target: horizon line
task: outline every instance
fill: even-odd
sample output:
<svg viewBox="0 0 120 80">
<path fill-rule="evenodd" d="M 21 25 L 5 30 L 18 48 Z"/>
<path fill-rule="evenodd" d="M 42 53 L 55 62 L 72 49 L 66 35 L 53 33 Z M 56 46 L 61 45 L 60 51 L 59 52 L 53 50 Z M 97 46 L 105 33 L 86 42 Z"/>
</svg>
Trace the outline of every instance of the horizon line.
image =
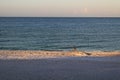
<svg viewBox="0 0 120 80">
<path fill-rule="evenodd" d="M 115 15 L 115 17 L 111 16 L 105 16 L 107 17 L 103 16 L 102 17 L 96 16 L 90 16 L 84 17 L 86 16 L 82 17 L 70 16 L 66 16 L 62 17 L 58 16 L 52 16 L 54 17 L 50 16 L 0 16 L 0 18 L 4 17 L 2 18 L 12 17 L 10 18 L 14 17 L 12 18 L 16 17 L 21 18 L 28 18 L 26 17 L 30 18 L 28 17 L 35 18 L 120 18 L 120 16 L 116 17 Z"/>
</svg>

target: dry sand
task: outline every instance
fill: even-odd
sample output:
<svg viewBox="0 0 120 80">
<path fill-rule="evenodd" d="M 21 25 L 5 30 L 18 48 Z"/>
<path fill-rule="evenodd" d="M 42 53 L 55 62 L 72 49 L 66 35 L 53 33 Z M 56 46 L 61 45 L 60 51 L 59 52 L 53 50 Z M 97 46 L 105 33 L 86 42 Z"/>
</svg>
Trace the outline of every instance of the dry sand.
<svg viewBox="0 0 120 80">
<path fill-rule="evenodd" d="M 93 57 L 97 56 L 99 57 L 108 56 L 120 56 L 120 51 L 110 51 L 112 52 L 108 51 L 110 52 L 104 51 L 94 51 L 90 52 L 80 51 L 75 50 L 69 51 L 44 51 L 30 50 L 0 50 L 0 59 L 35 59 L 48 58 L 63 57 L 69 57 L 78 56 L 76 57 L 81 56 L 79 57 L 84 56 L 95 56 Z"/>
</svg>

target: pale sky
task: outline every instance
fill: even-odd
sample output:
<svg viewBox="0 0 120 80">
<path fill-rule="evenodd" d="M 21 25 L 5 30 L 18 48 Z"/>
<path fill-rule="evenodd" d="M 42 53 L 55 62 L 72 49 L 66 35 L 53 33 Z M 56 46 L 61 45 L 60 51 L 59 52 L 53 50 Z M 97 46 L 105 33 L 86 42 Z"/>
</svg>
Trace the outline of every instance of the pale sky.
<svg viewBox="0 0 120 80">
<path fill-rule="evenodd" d="M 120 0 L 0 0 L 0 16 L 2 17 L 6 17 L 10 16 L 11 17 L 120 17 Z"/>
</svg>

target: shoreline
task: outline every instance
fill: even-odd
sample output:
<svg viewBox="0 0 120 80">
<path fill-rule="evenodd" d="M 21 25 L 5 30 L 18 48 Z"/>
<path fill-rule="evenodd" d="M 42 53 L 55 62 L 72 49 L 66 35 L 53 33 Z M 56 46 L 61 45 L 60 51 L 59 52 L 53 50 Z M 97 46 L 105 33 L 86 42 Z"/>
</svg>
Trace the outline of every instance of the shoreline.
<svg viewBox="0 0 120 80">
<path fill-rule="evenodd" d="M 109 57 L 116 56 L 120 56 L 120 51 L 119 50 L 115 51 L 88 51 L 90 52 L 86 51 L 80 51 L 76 50 L 66 51 L 49 51 L 35 50 L 0 50 L 0 59 L 39 59 L 43 58 L 41 59 L 46 58 L 50 58 L 65 57 L 87 57 L 85 56 L 90 57 Z"/>
</svg>

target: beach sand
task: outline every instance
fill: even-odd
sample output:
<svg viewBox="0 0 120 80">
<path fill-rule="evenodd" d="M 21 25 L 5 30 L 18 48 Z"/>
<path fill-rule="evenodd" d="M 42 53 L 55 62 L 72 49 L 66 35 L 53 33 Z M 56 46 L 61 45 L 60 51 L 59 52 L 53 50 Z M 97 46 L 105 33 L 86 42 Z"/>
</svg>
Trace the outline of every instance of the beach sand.
<svg viewBox="0 0 120 80">
<path fill-rule="evenodd" d="M 64 57 L 71 57 L 75 56 L 76 57 L 87 56 L 91 56 L 95 57 L 96 56 L 98 57 L 109 56 L 107 57 L 112 56 L 120 56 L 120 51 L 107 51 L 109 52 L 105 51 L 96 51 L 88 52 L 75 50 L 67 51 L 47 51 L 33 50 L 0 50 L 0 59 L 34 59 L 49 58 Z"/>
<path fill-rule="evenodd" d="M 120 80 L 120 62 L 119 51 L 116 51 L 110 52 L 109 57 L 105 54 L 109 52 L 106 52 L 98 51 L 99 52 L 94 51 L 93 53 L 89 52 L 89 53 L 81 51 L 80 52 L 76 51 L 17 51 L 1 50 L 0 53 L 1 57 L 2 56 L 0 60 L 0 80 Z M 31 59 L 31 56 L 35 56 L 33 57 Z M 102 53 L 101 55 L 99 54 Z M 7 56 L 4 56 L 5 55 Z M 12 57 L 9 57 L 10 56 Z"/>
</svg>

